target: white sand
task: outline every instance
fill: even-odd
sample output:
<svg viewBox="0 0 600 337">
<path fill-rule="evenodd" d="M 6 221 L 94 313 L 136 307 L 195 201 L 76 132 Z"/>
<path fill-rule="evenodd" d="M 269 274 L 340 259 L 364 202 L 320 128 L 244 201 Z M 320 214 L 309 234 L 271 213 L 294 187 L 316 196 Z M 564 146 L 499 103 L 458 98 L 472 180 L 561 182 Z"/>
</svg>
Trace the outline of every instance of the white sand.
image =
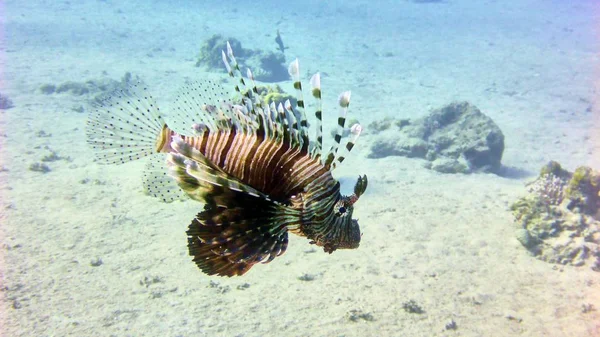
<svg viewBox="0 0 600 337">
<path fill-rule="evenodd" d="M 293 6 L 262 3 L 154 4 L 147 1 L 15 1 L 0 2 L 3 33 L 0 55 L 0 92 L 12 99 L 16 107 L 0 112 L 0 157 L 5 171 L 1 173 L 1 332 L 12 336 L 600 336 L 600 274 L 587 269 L 552 265 L 533 258 L 514 238 L 514 224 L 508 206 L 524 193 L 525 178 L 512 179 L 489 175 L 441 175 L 422 168 L 423 161 L 403 158 L 366 159 L 372 136 L 364 136 L 338 175 L 346 181 L 366 172 L 371 185 L 355 211 L 364 234 L 360 249 L 325 254 L 301 238 L 291 237 L 288 252 L 267 265 L 256 266 L 245 276 L 231 279 L 208 277 L 200 272 L 187 255 L 185 229 L 202 206 L 192 201 L 164 204 L 143 194 L 140 179 L 143 161 L 121 166 L 97 166 L 86 144 L 84 130 L 86 116 L 71 109 L 84 105 L 88 97 L 65 94 L 42 95 L 40 85 L 101 78 L 103 72 L 118 80 L 127 70 L 144 78 L 165 110 L 183 80 L 222 76 L 192 66 L 201 42 L 215 33 L 238 37 L 246 47 L 272 49 L 276 27 L 290 48 L 286 55 L 300 57 L 302 72 L 324 71 L 323 83 L 327 121 L 334 121 L 337 92 L 352 89 L 352 114 L 366 124 L 387 115 L 410 119 L 457 99 L 469 100 L 496 121 L 506 136 L 505 165 L 534 174 L 549 159 L 559 160 L 570 170 L 583 163 L 600 169 L 599 111 L 594 107 L 598 94 L 598 14 L 591 0 L 572 5 L 557 1 L 482 2 L 451 0 L 441 4 L 417 4 L 406 1 L 379 1 L 377 7 L 364 0 L 342 5 L 316 0 Z M 27 169 L 52 150 L 69 159 L 48 163 L 52 171 L 44 174 Z M 410 299 L 423 306 L 425 314 L 408 314 L 401 306 Z M 452 318 L 458 326 L 456 331 L 443 329 Z M 584 313 L 581 306 L 592 304 L 597 310 Z M 349 320 L 352 312 L 364 318 Z M 36 136 L 41 129 L 51 137 Z M 298 279 L 307 273 L 313 281 Z M 100 257 L 100 267 L 90 264 Z"/>
</svg>

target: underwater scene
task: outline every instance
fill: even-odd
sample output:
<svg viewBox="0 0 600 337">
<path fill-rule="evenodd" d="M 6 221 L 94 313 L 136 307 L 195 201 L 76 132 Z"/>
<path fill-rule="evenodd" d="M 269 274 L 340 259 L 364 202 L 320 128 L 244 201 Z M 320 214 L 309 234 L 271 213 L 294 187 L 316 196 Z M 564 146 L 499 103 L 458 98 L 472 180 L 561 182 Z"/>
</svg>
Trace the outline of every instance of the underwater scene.
<svg viewBox="0 0 600 337">
<path fill-rule="evenodd" d="M 0 2 L 0 336 L 522 336 L 600 336 L 600 4 L 595 0 L 483 0 L 215 1 L 9 0 Z"/>
</svg>

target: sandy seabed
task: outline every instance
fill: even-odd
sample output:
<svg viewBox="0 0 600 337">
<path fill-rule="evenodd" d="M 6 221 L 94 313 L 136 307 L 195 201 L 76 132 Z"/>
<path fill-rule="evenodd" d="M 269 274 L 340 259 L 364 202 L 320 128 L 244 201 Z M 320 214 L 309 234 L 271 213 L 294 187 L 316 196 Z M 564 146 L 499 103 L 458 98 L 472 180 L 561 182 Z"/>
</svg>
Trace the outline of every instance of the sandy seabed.
<svg viewBox="0 0 600 337">
<path fill-rule="evenodd" d="M 207 2 L 203 4 L 100 1 L 57 1 L 1 2 L 3 32 L 0 53 L 0 92 L 13 100 L 14 108 L 0 111 L 1 285 L 0 329 L 5 336 L 600 336 L 600 273 L 584 268 L 553 265 L 535 259 L 515 240 L 513 218 L 508 206 L 525 193 L 524 186 L 544 163 L 553 158 L 571 170 L 580 164 L 600 168 L 598 93 L 598 12 L 592 1 L 574 5 L 543 1 L 487 2 L 475 5 L 468 1 L 423 2 L 393 1 L 344 3 L 309 1 L 294 5 Z M 336 119 L 335 99 L 341 90 L 353 90 L 351 113 L 365 125 L 384 117 L 413 118 L 455 100 L 468 100 L 496 121 L 507 137 L 503 163 L 521 174 L 505 177 L 490 174 L 444 175 L 424 169 L 422 160 L 395 157 L 367 159 L 374 134 L 367 131 L 337 176 L 346 184 L 360 174 L 368 174 L 370 186 L 353 213 L 360 219 L 363 236 L 360 249 L 325 254 L 301 238 L 291 236 L 288 251 L 271 263 L 254 267 L 246 276 L 229 279 L 205 276 L 187 257 L 185 229 L 202 205 L 189 201 L 166 204 L 143 194 L 141 183 L 142 161 L 119 166 L 97 166 L 84 137 L 88 96 L 41 93 L 42 85 L 109 77 L 118 80 L 128 71 L 141 77 L 151 87 L 162 109 L 167 112 L 180 84 L 189 79 L 226 77 L 193 66 L 200 43 L 216 33 L 238 38 L 248 48 L 275 49 L 273 40 L 278 27 L 289 47 L 285 54 L 299 57 L 304 77 L 319 70 L 323 73 L 326 134 Z M 47 163 L 50 173 L 31 171 L 30 167 L 54 151 L 59 159 Z M 423 309 L 421 314 L 407 312 L 402 306 L 411 299 Z M 457 329 L 445 328 L 453 320 Z"/>
</svg>

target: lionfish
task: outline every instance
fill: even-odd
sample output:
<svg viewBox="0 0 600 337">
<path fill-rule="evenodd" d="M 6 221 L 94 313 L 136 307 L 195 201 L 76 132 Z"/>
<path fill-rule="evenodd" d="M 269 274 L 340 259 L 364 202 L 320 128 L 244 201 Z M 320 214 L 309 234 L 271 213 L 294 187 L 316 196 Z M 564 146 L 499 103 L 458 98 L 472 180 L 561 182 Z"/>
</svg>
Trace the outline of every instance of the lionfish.
<svg viewBox="0 0 600 337">
<path fill-rule="evenodd" d="M 315 100 L 316 141 L 310 140 L 297 59 L 289 65 L 289 72 L 294 82 L 296 101 L 293 107 L 290 101 L 266 104 L 260 97 L 251 71 L 244 78 L 229 43 L 221 55 L 229 76 L 234 79 L 237 98 L 231 98 L 219 84 L 209 80 L 185 84 L 169 113 L 163 115 L 143 83 L 132 84 L 126 89 L 118 90 L 95 105 L 90 113 L 86 129 L 87 141 L 95 149 L 97 162 L 108 164 L 121 164 L 159 153 L 159 161 L 150 160 L 144 178 L 146 191 L 169 202 L 181 194 L 204 203 L 204 209 L 192 220 L 187 232 L 189 254 L 200 269 L 210 275 L 229 276 L 242 275 L 258 262 L 267 263 L 286 251 L 289 232 L 305 237 L 328 253 L 341 249 L 353 249 L 359 246 L 361 236 L 358 221 L 352 218 L 354 204 L 367 189 L 367 176 L 359 176 L 352 195 L 341 195 L 339 182 L 332 177 L 332 172 L 352 149 L 361 131 L 360 124 L 352 125 L 343 155 L 338 153 L 350 100 L 350 91 L 343 92 L 338 99 L 340 110 L 334 144 L 327 153 L 322 152 L 322 112 L 320 75 L 315 73 L 310 80 L 312 96 Z"/>
</svg>

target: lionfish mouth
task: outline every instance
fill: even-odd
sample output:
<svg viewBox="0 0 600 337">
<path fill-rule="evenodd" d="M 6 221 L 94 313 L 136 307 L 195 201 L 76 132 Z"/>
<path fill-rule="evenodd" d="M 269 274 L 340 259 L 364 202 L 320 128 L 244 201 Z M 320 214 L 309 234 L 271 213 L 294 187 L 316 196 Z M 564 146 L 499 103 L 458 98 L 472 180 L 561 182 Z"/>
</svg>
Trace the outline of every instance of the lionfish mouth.
<svg viewBox="0 0 600 337">
<path fill-rule="evenodd" d="M 355 249 L 359 247 L 362 234 L 361 234 L 359 225 L 357 219 L 352 219 L 348 230 L 348 240 L 345 241 L 337 248 L 342 249 Z"/>
<path fill-rule="evenodd" d="M 361 234 L 359 225 L 357 219 L 351 219 L 346 229 L 345 233 L 341 233 L 340 237 L 335 239 L 337 240 L 320 244 L 317 241 L 316 244 L 323 247 L 325 252 L 330 254 L 339 249 L 355 249 L 359 247 L 361 238 Z"/>
</svg>

